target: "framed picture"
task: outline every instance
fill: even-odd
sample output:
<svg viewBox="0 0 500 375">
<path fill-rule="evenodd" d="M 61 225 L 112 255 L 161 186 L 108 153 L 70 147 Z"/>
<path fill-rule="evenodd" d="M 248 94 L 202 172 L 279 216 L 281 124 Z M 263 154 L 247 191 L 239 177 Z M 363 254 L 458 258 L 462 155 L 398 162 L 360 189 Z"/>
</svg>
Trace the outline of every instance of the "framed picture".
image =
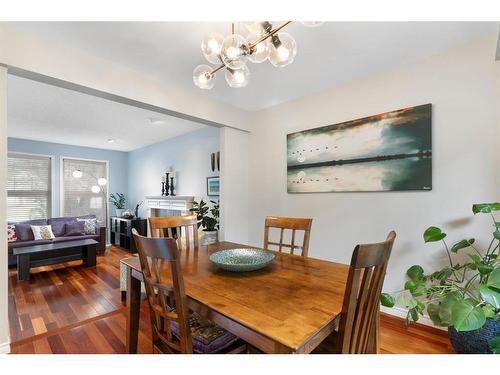
<svg viewBox="0 0 500 375">
<path fill-rule="evenodd" d="M 292 193 L 378 191 L 400 191 L 415 190 L 428 191 L 432 189 L 432 145 L 431 141 L 432 105 L 427 104 L 384 113 L 346 122 L 302 131 L 287 135 L 287 192 Z"/>
<path fill-rule="evenodd" d="M 220 192 L 220 180 L 219 176 L 214 176 L 212 177 L 207 177 L 207 196 L 219 196 Z"/>
</svg>

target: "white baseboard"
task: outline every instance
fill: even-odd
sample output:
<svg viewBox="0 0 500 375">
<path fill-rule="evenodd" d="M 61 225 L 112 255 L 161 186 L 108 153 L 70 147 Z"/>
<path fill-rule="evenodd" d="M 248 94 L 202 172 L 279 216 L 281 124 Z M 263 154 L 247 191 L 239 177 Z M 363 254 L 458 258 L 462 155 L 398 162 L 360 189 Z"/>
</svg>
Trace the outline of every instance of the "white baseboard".
<svg viewBox="0 0 500 375">
<path fill-rule="evenodd" d="M 0 343 L 0 354 L 6 354 L 10 353 L 10 343 L 8 342 L 4 342 L 6 343 Z"/>
<path fill-rule="evenodd" d="M 395 307 L 391 308 L 383 306 L 381 306 L 381 311 L 387 314 L 403 318 L 406 318 L 408 310 L 400 307 Z M 418 323 L 428 326 L 430 326 L 443 330 L 448 330 L 444 327 L 441 327 L 435 326 L 430 318 L 426 315 L 420 316 L 419 314 L 419 318 Z"/>
</svg>

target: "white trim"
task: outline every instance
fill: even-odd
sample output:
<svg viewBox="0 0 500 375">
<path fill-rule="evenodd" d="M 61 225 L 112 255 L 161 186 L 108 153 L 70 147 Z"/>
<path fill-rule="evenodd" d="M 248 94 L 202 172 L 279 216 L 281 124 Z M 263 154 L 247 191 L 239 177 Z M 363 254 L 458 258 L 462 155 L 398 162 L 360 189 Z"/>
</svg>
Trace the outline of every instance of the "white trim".
<svg viewBox="0 0 500 375">
<path fill-rule="evenodd" d="M 381 311 L 387 314 L 405 319 L 407 315 L 408 311 L 408 310 L 400 307 L 396 307 L 388 308 L 390 307 L 381 306 Z M 438 329 L 446 331 L 447 329 L 444 327 L 435 326 L 431 319 L 426 315 L 420 316 L 419 314 L 419 318 L 418 323 L 428 326 L 431 326 Z"/>
<path fill-rule="evenodd" d="M 15 155 L 39 157 L 44 157 L 50 159 L 50 196 L 51 194 L 50 201 L 50 214 L 48 218 L 56 217 L 56 210 L 55 206 L 56 198 L 56 193 L 55 189 L 56 183 L 55 168 L 56 170 L 55 163 L 56 155 L 51 155 L 35 153 L 31 153 L 12 151 L 7 151 L 8 157 L 11 155 Z"/>
<path fill-rule="evenodd" d="M 10 353 L 10 343 L 8 342 L 4 342 L 6 343 L 0 343 L 0 354 L 6 354 Z"/>
</svg>

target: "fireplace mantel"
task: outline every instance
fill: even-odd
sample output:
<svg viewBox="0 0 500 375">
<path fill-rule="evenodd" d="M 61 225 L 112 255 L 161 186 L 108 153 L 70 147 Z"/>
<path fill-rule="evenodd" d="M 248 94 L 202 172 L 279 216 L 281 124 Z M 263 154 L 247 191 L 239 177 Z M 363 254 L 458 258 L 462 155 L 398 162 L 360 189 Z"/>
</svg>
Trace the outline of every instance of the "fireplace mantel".
<svg viewBox="0 0 500 375">
<path fill-rule="evenodd" d="M 177 215 L 182 215 L 186 214 L 190 212 L 189 210 L 193 207 L 194 196 L 146 196 L 146 205 L 150 212 L 150 216 L 161 216 L 153 214 L 158 212 L 151 212 L 151 210 L 163 210 L 178 211 Z"/>
</svg>

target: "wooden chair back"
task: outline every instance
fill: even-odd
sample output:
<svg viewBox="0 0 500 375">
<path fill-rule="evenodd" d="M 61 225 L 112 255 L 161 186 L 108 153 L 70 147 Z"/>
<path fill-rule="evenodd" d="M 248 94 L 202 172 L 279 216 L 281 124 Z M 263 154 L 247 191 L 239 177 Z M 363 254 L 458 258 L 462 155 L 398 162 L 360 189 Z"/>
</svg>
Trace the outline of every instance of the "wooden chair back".
<svg viewBox="0 0 500 375">
<path fill-rule="evenodd" d="M 134 228 L 132 232 L 138 251 L 150 310 L 153 335 L 153 344 L 175 353 L 192 353 L 192 339 L 188 319 L 188 307 L 185 293 L 178 248 L 175 240 L 171 238 L 151 238 L 140 236 Z M 177 322 L 179 329 L 179 341 L 174 337 L 171 330 L 171 321 Z M 164 277 L 165 269 L 169 269 L 170 276 L 166 281 Z"/>
<path fill-rule="evenodd" d="M 384 242 L 371 244 L 357 245 L 353 251 L 343 304 L 339 328 L 338 351 L 345 354 L 359 354 L 376 353 L 378 349 L 379 321 L 379 298 L 382 288 L 388 262 L 396 235 L 395 231 L 391 231 Z"/>
<path fill-rule="evenodd" d="M 192 246 L 196 251 L 198 248 L 198 235 L 197 218 L 193 214 L 188 216 L 176 216 L 154 217 L 149 217 L 150 232 L 151 230 L 151 237 L 156 238 L 174 238 L 177 242 L 178 249 L 185 249 L 190 250 Z"/>
<path fill-rule="evenodd" d="M 264 241 L 264 248 L 269 250 L 269 245 L 278 246 L 278 251 L 282 252 L 283 248 L 289 248 L 291 254 L 294 254 L 295 249 L 301 249 L 301 255 L 307 257 L 308 253 L 310 234 L 312 223 L 312 219 L 308 218 L 297 218 L 279 217 L 269 216 L 265 218 Z M 270 228 L 276 228 L 280 229 L 280 237 L 279 242 L 273 242 L 269 240 L 269 234 Z M 301 245 L 295 245 L 296 237 L 296 231 L 304 231 L 303 240 Z M 284 242 L 284 230 L 290 230 L 292 231 L 290 244 Z"/>
</svg>

